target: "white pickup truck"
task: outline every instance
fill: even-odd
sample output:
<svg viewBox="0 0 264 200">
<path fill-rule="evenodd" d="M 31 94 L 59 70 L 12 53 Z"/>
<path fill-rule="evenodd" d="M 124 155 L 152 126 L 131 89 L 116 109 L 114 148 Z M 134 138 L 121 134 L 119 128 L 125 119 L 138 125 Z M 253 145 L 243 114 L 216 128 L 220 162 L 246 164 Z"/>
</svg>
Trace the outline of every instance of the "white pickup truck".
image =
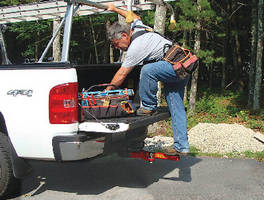
<svg viewBox="0 0 264 200">
<path fill-rule="evenodd" d="M 47 63 L 41 62 L 17 65 L 8 64 L 0 66 L 0 198 L 9 194 L 16 190 L 20 179 L 27 175 L 31 168 L 28 161 L 32 160 L 53 161 L 63 162 L 64 161 L 73 161 L 91 158 L 101 155 L 106 155 L 115 152 L 122 154 L 132 149 L 136 150 L 142 149 L 144 140 L 146 136 L 146 127 L 150 124 L 170 117 L 167 111 L 151 116 L 144 117 L 140 116 L 121 118 L 104 119 L 99 122 L 95 120 L 79 121 L 80 115 L 78 100 L 78 94 L 81 90 L 95 84 L 109 82 L 113 74 L 118 68 L 119 64 L 91 65 L 81 66 L 73 65 L 68 62 L 69 42 L 70 37 L 73 6 L 73 3 L 68 3 L 68 8 L 65 17 L 64 39 L 61 62 L 55 63 Z M 118 124 L 117 130 L 111 130 L 102 124 Z M 137 70 L 130 77 L 137 77 Z M 135 78 L 135 89 L 138 80 Z"/>
</svg>

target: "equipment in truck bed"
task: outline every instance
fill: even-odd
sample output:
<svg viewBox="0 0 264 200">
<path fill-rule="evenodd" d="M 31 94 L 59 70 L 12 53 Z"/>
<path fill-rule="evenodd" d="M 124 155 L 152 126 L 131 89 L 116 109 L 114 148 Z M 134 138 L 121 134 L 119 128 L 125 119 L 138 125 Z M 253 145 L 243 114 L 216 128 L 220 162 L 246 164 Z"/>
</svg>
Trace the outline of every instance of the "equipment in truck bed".
<svg viewBox="0 0 264 200">
<path fill-rule="evenodd" d="M 121 117 L 135 114 L 136 108 L 133 103 L 131 97 L 135 95 L 132 89 L 120 89 L 118 88 L 114 90 L 104 91 L 106 90 L 100 91 L 91 91 L 92 89 L 97 88 L 104 88 L 111 84 L 100 84 L 98 85 L 94 85 L 90 87 L 86 90 L 84 89 L 79 95 L 81 102 L 80 104 L 81 108 L 81 121 L 89 119 L 95 119 L 108 118 Z"/>
</svg>

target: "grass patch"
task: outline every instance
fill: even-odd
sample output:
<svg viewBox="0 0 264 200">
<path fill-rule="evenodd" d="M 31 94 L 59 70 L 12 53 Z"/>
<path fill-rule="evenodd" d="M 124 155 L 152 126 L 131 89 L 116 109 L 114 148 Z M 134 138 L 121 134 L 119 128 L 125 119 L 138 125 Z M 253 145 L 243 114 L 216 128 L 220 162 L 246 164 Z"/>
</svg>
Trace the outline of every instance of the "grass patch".
<svg viewBox="0 0 264 200">
<path fill-rule="evenodd" d="M 202 156 L 211 157 L 215 157 L 232 158 L 244 158 L 255 159 L 261 162 L 264 162 L 264 151 L 260 152 L 255 152 L 247 151 L 242 153 L 238 152 L 227 153 L 223 154 L 219 153 L 205 153 L 200 151 L 200 150 L 193 146 L 190 146 L 190 155 L 197 157 Z"/>
<path fill-rule="evenodd" d="M 264 133 L 264 108 L 260 109 L 258 112 L 254 112 L 248 108 L 246 104 L 247 102 L 247 95 L 237 92 L 226 91 L 222 93 L 218 92 L 210 91 L 203 91 L 199 93 L 197 102 L 196 103 L 196 108 L 195 113 L 190 114 L 189 116 L 187 111 L 188 125 L 188 129 L 192 128 L 199 123 L 226 123 L 230 124 L 235 123 L 241 124 L 256 131 L 260 131 L 260 132 Z M 187 106 L 188 106 L 188 102 L 185 102 Z"/>
<path fill-rule="evenodd" d="M 223 154 L 215 153 L 205 153 L 200 151 L 200 150 L 193 146 L 190 146 L 190 155 L 193 156 L 197 157 L 201 156 L 214 157 L 221 157 L 225 156 Z"/>
<path fill-rule="evenodd" d="M 253 158 L 261 162 L 264 162 L 264 151 L 260 152 L 253 153 L 249 151 L 248 151 L 244 153 L 246 158 Z"/>
</svg>

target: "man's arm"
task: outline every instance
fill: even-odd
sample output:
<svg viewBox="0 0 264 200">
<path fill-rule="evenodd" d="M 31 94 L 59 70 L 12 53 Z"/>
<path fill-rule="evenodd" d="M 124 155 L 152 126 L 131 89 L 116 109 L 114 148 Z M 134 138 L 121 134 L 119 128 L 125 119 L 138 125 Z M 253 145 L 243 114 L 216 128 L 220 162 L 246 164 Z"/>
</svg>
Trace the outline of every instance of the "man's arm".
<svg viewBox="0 0 264 200">
<path fill-rule="evenodd" d="M 113 5 L 115 4 L 110 3 L 106 4 L 108 5 L 108 9 L 106 10 L 111 11 L 112 11 L 117 13 L 126 18 L 128 16 L 129 12 L 125 10 L 121 9 L 118 8 Z M 133 14 L 133 18 L 136 19 L 140 19 L 140 17 L 134 13 Z"/>
<path fill-rule="evenodd" d="M 114 76 L 110 84 L 117 85 L 115 86 L 120 86 L 123 82 L 127 76 L 132 70 L 135 67 L 120 67 L 119 69 Z M 114 86 L 109 86 L 105 89 L 107 90 L 116 89 Z"/>
</svg>

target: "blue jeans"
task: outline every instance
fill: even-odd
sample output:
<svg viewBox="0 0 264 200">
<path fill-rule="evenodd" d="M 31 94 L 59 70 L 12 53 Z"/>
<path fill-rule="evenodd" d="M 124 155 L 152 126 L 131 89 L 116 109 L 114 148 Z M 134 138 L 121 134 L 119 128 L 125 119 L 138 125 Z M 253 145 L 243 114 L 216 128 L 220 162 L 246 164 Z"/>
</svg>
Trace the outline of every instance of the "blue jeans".
<svg viewBox="0 0 264 200">
<path fill-rule="evenodd" d="M 158 90 L 158 86 L 157 82 L 159 81 L 163 82 L 166 99 L 170 111 L 171 117 L 172 125 L 174 140 L 174 145 L 177 150 L 181 152 L 189 152 L 189 147 L 187 131 L 187 119 L 183 100 L 184 92 L 184 88 L 187 83 L 189 78 L 182 80 L 177 76 L 171 64 L 165 61 L 156 62 L 144 65 L 141 70 L 139 88 L 139 95 L 141 100 L 142 106 L 146 109 L 151 110 L 155 110 L 157 107 L 157 98 L 156 94 Z"/>
</svg>

